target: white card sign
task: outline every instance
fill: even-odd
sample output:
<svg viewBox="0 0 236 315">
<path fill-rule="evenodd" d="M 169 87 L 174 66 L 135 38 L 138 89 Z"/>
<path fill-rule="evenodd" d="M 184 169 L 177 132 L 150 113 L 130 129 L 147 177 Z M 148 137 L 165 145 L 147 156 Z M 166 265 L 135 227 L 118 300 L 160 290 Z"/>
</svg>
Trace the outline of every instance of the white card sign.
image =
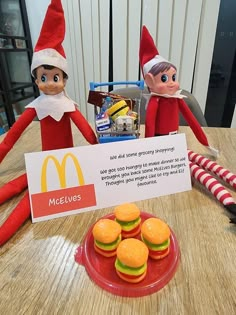
<svg viewBox="0 0 236 315">
<path fill-rule="evenodd" d="M 191 182 L 186 143 L 186 139 L 184 134 L 157 137 L 110 143 L 77 147 L 65 149 L 25 154 L 25 158 L 31 205 L 32 221 L 35 222 L 72 214 L 109 207 L 128 202 L 132 202 L 185 191 L 191 190 Z"/>
</svg>

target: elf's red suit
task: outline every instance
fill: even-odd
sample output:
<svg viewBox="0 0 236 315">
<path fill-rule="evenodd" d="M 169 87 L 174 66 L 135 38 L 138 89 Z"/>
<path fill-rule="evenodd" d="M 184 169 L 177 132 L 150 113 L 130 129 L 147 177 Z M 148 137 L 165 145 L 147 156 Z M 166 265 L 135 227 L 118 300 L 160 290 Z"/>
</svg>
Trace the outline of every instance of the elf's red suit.
<svg viewBox="0 0 236 315">
<path fill-rule="evenodd" d="M 75 111 L 71 112 L 66 112 L 59 122 L 55 120 L 49 115 L 40 121 L 42 145 L 42 150 L 51 150 L 73 147 L 73 141 L 71 129 L 71 119 L 87 141 L 92 144 L 97 144 L 97 139 L 92 129 L 80 112 L 75 107 Z M 0 228 L 0 246 L 6 242 L 19 228 L 30 216 L 30 204 L 28 192 L 26 194 Z M 32 121 L 37 116 L 34 108 L 27 108 L 15 123 L 9 131 L 0 146 L 0 163 L 5 156 L 11 149 L 26 128 Z M 26 189 L 28 184 L 26 174 L 23 174 L 0 188 L 0 204 Z"/>
<path fill-rule="evenodd" d="M 43 94 L 42 94 L 26 107 L 25 111 L 13 125 L 0 145 L 0 163 L 14 145 L 28 125 L 32 122 L 35 117 L 39 118 L 41 132 L 42 150 L 52 150 L 73 147 L 73 141 L 71 127 L 71 121 L 76 125 L 86 140 L 91 144 L 97 144 L 97 139 L 92 129 L 86 120 L 76 107 L 74 102 L 66 95 L 64 89 L 68 75 L 68 67 L 62 43 L 64 39 L 65 31 L 64 11 L 60 0 L 51 0 L 46 15 L 37 44 L 34 51 L 31 67 L 31 71 L 36 83 Z M 0 228 L 0 246 L 6 242 L 30 216 L 30 205 L 28 191 Z M 27 178 L 25 173 L 0 188 L 0 204 L 19 193 L 27 188 Z"/>
<path fill-rule="evenodd" d="M 40 124 L 42 144 L 42 150 L 52 150 L 73 147 L 73 141 L 71 127 L 71 119 L 80 131 L 84 137 L 89 143 L 93 144 L 98 143 L 94 132 L 82 114 L 75 107 L 75 111 L 71 112 L 66 112 L 63 116 L 60 121 L 57 121 L 50 116 L 45 117 L 44 119 L 40 120 Z M 26 128 L 33 120 L 37 116 L 36 112 L 34 108 L 27 108 L 19 118 L 14 124 L 7 134 L 3 141 L 0 145 L 0 163 L 5 156 L 11 149 Z"/>
<path fill-rule="evenodd" d="M 164 98 L 166 97 L 152 95 L 149 100 L 146 112 L 145 131 L 145 137 L 151 137 L 159 135 L 165 135 L 174 134 L 178 132 L 179 124 L 179 112 L 181 112 L 183 116 L 190 126 L 199 142 L 205 146 L 209 146 L 207 139 L 201 127 L 187 105 L 182 99 L 176 98 Z"/>
</svg>

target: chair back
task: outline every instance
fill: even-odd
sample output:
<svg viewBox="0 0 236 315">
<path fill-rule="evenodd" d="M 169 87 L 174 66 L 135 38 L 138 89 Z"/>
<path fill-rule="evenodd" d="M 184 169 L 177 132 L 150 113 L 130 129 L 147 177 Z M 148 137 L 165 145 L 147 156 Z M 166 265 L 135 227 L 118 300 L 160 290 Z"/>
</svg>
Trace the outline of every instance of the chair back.
<svg viewBox="0 0 236 315">
<path fill-rule="evenodd" d="M 182 90 L 181 93 L 182 94 L 186 96 L 187 96 L 184 100 L 192 112 L 194 116 L 195 116 L 199 123 L 202 127 L 207 127 L 208 125 L 201 108 L 198 102 L 194 96 L 189 92 L 185 90 Z M 181 113 L 180 112 L 179 119 L 179 125 L 182 126 L 186 126 L 188 125 Z"/>
</svg>

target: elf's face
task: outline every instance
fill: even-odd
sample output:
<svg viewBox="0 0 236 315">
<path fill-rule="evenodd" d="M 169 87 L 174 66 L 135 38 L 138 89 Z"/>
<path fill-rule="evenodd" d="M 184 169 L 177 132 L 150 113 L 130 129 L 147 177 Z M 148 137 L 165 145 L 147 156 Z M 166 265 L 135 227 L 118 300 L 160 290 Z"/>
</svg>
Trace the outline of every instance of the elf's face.
<svg viewBox="0 0 236 315">
<path fill-rule="evenodd" d="M 173 95 L 179 88 L 179 84 L 176 78 L 176 71 L 172 66 L 170 69 L 160 73 L 156 75 L 155 76 L 149 73 L 146 75 L 145 80 L 151 92 L 157 93 L 160 94 L 164 94 Z"/>
<path fill-rule="evenodd" d="M 35 81 L 38 87 L 44 94 L 49 95 L 55 95 L 61 93 L 64 89 L 66 83 L 66 79 L 63 78 L 63 72 L 61 69 L 57 68 L 50 69 L 46 69 L 42 66 L 41 66 L 37 68 L 37 78 Z"/>
</svg>

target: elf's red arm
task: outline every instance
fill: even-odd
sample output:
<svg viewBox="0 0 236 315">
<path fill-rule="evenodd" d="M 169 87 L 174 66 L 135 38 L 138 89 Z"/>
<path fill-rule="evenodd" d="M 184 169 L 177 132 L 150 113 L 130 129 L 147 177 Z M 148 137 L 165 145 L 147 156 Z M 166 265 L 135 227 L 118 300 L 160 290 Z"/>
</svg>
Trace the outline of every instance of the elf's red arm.
<svg viewBox="0 0 236 315">
<path fill-rule="evenodd" d="M 27 192 L 3 224 L 0 228 L 0 246 L 7 242 L 10 238 L 29 217 L 30 215 L 30 208 L 29 193 Z"/>
<path fill-rule="evenodd" d="M 75 125 L 76 125 L 86 140 L 91 144 L 98 144 L 96 136 L 93 130 L 87 121 L 84 117 L 80 112 L 80 111 L 76 109 L 74 112 L 71 112 L 70 116 Z"/>
<path fill-rule="evenodd" d="M 190 127 L 198 140 L 201 144 L 205 146 L 209 146 L 209 144 L 206 136 L 200 125 L 195 117 L 185 102 L 181 99 L 179 101 L 179 108 L 182 114 Z"/>
<path fill-rule="evenodd" d="M 6 155 L 11 149 L 19 138 L 28 125 L 32 122 L 36 115 L 35 109 L 31 108 L 27 108 L 21 115 L 8 132 L 0 145 L 0 162 L 3 160 Z"/>
<path fill-rule="evenodd" d="M 158 112 L 159 99 L 155 97 L 151 97 L 147 106 L 145 124 L 145 137 L 151 137 L 155 136 L 155 128 L 157 112 Z"/>
</svg>

